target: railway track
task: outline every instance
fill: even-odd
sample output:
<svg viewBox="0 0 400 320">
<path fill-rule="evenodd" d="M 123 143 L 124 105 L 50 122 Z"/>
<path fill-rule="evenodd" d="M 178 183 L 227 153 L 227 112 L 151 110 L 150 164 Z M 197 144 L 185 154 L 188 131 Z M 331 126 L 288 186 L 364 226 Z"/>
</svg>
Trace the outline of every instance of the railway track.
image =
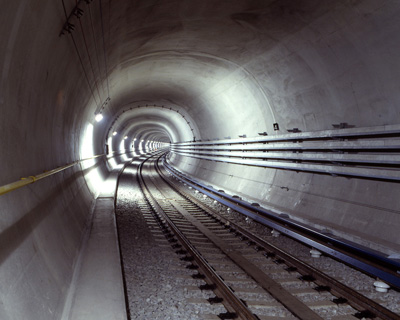
<svg viewBox="0 0 400 320">
<path fill-rule="evenodd" d="M 304 262 L 235 224 L 194 197 L 183 192 L 178 183 L 170 182 L 158 164 L 158 157 L 152 157 L 140 164 L 137 175 L 148 207 L 147 211 L 152 213 L 166 239 L 179 255 L 182 261 L 187 261 L 189 269 L 195 270 L 194 278 L 202 279 L 206 283 L 199 288 L 203 290 L 212 290 L 216 296 L 209 299 L 209 303 L 222 303 L 227 311 L 218 313 L 219 319 L 278 319 L 343 319 L 400 319 L 398 315 Z"/>
</svg>

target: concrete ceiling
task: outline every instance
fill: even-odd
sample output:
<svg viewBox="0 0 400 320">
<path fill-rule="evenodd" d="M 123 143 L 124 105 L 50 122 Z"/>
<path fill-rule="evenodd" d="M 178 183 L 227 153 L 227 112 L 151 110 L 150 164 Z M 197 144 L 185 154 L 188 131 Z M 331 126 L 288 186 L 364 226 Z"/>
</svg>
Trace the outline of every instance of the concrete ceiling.
<svg viewBox="0 0 400 320">
<path fill-rule="evenodd" d="M 398 17 L 399 5 L 394 1 L 322 1 L 312 0 L 290 1 L 139 1 L 77 1 L 84 14 L 78 19 L 72 14 L 69 20 L 75 27 L 73 32 L 59 36 L 67 17 L 74 11 L 77 2 L 64 0 L 65 12 L 62 1 L 9 2 L 1 14 L 4 23 L 1 56 L 3 63 L 0 101 L 4 105 L 2 128 L 8 128 L 8 122 L 24 124 L 17 132 L 7 129 L 3 135 L 12 141 L 10 134 L 35 134 L 45 147 L 59 143 L 69 156 L 79 149 L 71 145 L 82 141 L 86 123 L 93 123 L 94 113 L 100 111 L 106 116 L 101 124 L 94 124 L 95 150 L 100 153 L 113 125 L 116 131 L 116 119 L 127 107 L 151 105 L 171 107 L 191 119 L 193 133 L 173 120 L 156 120 L 151 116 L 160 112 L 160 108 L 148 108 L 148 118 L 174 135 L 164 134 L 164 140 L 180 141 L 234 137 L 239 135 L 256 136 L 259 131 L 274 134 L 272 124 L 278 122 L 282 132 L 295 127 L 305 131 L 330 129 L 334 123 L 346 122 L 356 126 L 366 126 L 399 123 L 399 111 L 394 106 L 400 103 L 397 83 L 400 77 L 400 62 L 397 56 L 400 50 Z M 125 128 L 129 122 L 133 127 L 136 120 L 133 115 L 119 124 Z M 55 141 L 49 142 L 49 131 Z M 111 101 L 103 106 L 109 96 Z"/>
<path fill-rule="evenodd" d="M 273 133 L 272 124 L 278 122 L 283 132 L 294 127 L 307 131 L 331 129 L 333 123 L 345 122 L 357 126 L 365 126 L 398 123 L 399 114 L 390 107 L 400 99 L 394 83 L 387 84 L 387 78 L 399 78 L 399 59 L 394 59 L 400 47 L 396 36 L 400 30 L 395 20 L 399 8 L 395 2 L 357 1 L 218 1 L 163 1 L 143 2 L 115 1 L 107 8 L 110 20 L 105 19 L 105 35 L 109 66 L 112 107 L 108 109 L 110 118 L 128 101 L 142 101 L 151 104 L 174 106 L 190 115 L 199 129 L 199 140 L 241 135 L 256 136 L 259 131 Z M 392 57 L 393 63 L 386 63 Z"/>
</svg>

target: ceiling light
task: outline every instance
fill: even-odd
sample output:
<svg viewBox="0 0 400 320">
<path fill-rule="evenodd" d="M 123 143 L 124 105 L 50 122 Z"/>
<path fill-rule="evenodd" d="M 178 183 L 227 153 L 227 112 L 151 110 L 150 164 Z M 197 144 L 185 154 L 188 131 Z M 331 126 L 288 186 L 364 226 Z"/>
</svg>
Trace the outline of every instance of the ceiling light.
<svg viewBox="0 0 400 320">
<path fill-rule="evenodd" d="M 128 137 L 129 136 L 125 136 L 124 139 L 127 139 Z"/>
<path fill-rule="evenodd" d="M 100 113 L 99 113 L 95 115 L 95 119 L 98 123 L 99 122 L 103 119 L 103 115 Z"/>
<path fill-rule="evenodd" d="M 113 133 L 113 135 L 114 137 L 117 133 L 115 130 Z"/>
</svg>

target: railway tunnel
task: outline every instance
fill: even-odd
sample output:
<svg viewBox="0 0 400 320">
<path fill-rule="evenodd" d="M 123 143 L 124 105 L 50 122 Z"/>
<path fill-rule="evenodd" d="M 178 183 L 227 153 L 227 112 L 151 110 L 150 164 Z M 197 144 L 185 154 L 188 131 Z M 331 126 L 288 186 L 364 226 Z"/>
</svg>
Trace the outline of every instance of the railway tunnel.
<svg viewBox="0 0 400 320">
<path fill-rule="evenodd" d="M 95 212 L 107 213 L 105 225 L 113 227 L 113 206 L 118 175 L 125 165 L 146 153 L 162 149 L 169 150 L 168 163 L 179 172 L 229 195 L 235 195 L 291 220 L 368 248 L 394 260 L 400 259 L 399 157 L 400 47 L 400 4 L 395 1 L 240 0 L 236 1 L 122 1 L 21 0 L 4 2 L 1 12 L 0 146 L 1 223 L 0 228 L 0 319 L 70 319 L 76 288 L 77 267 L 81 266 L 83 249 L 88 248 L 95 254 L 97 247 L 85 246 L 91 228 L 104 217 Z M 91 275 L 100 266 L 94 261 L 86 272 Z M 120 265 L 109 266 L 120 280 Z M 116 235 L 110 234 L 111 246 L 117 247 Z M 82 319 L 91 319 L 83 313 Z"/>
</svg>

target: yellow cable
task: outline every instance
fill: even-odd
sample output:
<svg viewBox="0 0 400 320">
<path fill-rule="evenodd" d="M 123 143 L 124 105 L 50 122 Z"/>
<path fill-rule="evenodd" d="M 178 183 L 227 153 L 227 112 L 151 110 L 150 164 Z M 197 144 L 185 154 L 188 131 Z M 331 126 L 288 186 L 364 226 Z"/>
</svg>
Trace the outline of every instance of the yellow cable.
<svg viewBox="0 0 400 320">
<path fill-rule="evenodd" d="M 39 174 L 39 177 L 35 176 L 29 176 L 28 178 L 24 177 L 20 178 L 20 180 L 26 180 L 29 178 L 33 181 L 31 182 L 22 182 L 16 181 L 6 185 L 2 186 L 0 186 L 0 195 L 2 195 L 9 192 L 20 188 L 28 184 L 36 182 L 36 181 L 49 176 L 55 174 L 68 168 L 72 166 L 87 160 L 92 159 L 106 155 L 104 154 L 100 154 L 89 158 L 75 161 L 68 165 L 54 169 L 49 171 L 45 171 L 43 174 Z"/>
</svg>

